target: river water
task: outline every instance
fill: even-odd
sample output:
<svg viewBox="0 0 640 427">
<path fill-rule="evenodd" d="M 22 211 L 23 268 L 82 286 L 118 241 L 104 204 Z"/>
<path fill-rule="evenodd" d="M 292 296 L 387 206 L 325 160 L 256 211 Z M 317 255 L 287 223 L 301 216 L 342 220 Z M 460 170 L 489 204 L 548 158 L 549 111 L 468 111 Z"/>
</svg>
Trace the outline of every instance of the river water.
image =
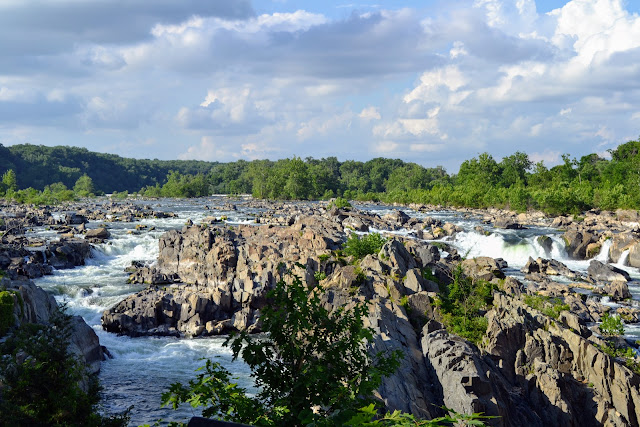
<svg viewBox="0 0 640 427">
<path fill-rule="evenodd" d="M 100 322 L 102 312 L 144 286 L 126 284 L 129 275 L 123 271 L 134 261 L 155 261 L 158 255 L 158 239 L 166 230 L 182 228 L 189 218 L 196 224 L 208 216 L 227 217 L 230 224 L 251 223 L 256 210 L 245 209 L 238 203 L 237 210 L 214 207 L 224 205 L 229 200 L 215 197 L 183 201 L 177 200 L 145 201 L 156 211 L 175 212 L 179 217 L 163 219 L 147 219 L 132 223 L 108 223 L 111 237 L 105 244 L 97 245 L 84 266 L 69 270 L 54 271 L 53 275 L 35 279 L 36 284 L 53 293 L 58 301 L 66 303 L 70 313 L 81 315 L 97 334 L 101 342 L 114 357 L 102 363 L 100 380 L 104 388 L 102 403 L 105 412 L 119 412 L 133 405 L 130 425 L 153 424 L 157 419 L 184 420 L 195 414 L 189 407 L 177 411 L 160 407 L 161 394 L 166 391 L 171 383 L 178 381 L 185 383 L 195 377 L 195 370 L 204 365 L 203 358 L 213 358 L 233 373 L 240 385 L 250 388 L 252 384 L 248 368 L 240 361 L 232 361 L 231 351 L 223 345 L 224 337 L 187 339 L 146 337 L 130 338 L 103 331 Z M 420 213 L 403 209 L 408 215 L 418 217 L 429 216 L 459 225 L 464 230 L 448 241 L 467 257 L 486 256 L 505 259 L 510 264 L 506 274 L 522 277 L 519 269 L 525 265 L 529 257 L 549 257 L 537 242 L 536 237 L 544 235 L 551 237 L 553 242 L 551 256 L 577 271 L 586 272 L 589 261 L 568 260 L 560 232 L 546 227 L 534 227 L 524 230 L 499 230 L 483 224 L 486 234 L 474 230 L 480 223 L 479 219 L 448 211 Z M 640 270 L 616 263 L 635 279 L 628 284 L 635 300 L 640 300 Z M 395 208 L 364 205 L 364 209 L 374 210 L 382 215 Z M 629 337 L 640 337 L 640 328 L 632 325 L 625 328 Z M 608 246 L 605 244 L 597 259 L 607 262 Z M 33 230 L 34 234 L 51 235 L 45 228 Z M 137 231 L 136 226 L 141 224 L 154 229 Z M 99 222 L 89 222 L 88 228 L 99 227 Z M 397 234 L 412 235 L 410 231 L 401 231 Z"/>
</svg>

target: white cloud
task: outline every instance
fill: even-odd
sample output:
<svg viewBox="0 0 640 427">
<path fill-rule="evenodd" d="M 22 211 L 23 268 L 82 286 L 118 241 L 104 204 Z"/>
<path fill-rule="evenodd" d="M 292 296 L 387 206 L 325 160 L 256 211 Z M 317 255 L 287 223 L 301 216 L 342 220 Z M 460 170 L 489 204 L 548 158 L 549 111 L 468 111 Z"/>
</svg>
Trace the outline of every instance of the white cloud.
<svg viewBox="0 0 640 427">
<path fill-rule="evenodd" d="M 239 157 L 238 153 L 230 151 L 215 141 L 213 137 L 209 136 L 203 136 L 201 139 L 199 144 L 188 147 L 187 151 L 177 156 L 180 160 L 197 160 L 220 161 L 231 161 L 235 160 Z"/>
<path fill-rule="evenodd" d="M 544 162 L 547 167 L 559 163 L 562 154 L 558 151 L 546 150 L 541 153 L 539 152 L 533 152 L 529 154 L 529 157 L 532 162 L 537 163 L 541 161 Z"/>
<path fill-rule="evenodd" d="M 373 120 L 379 120 L 381 119 L 381 115 L 378 109 L 378 108 L 371 106 L 365 108 L 360 112 L 359 117 L 364 120 L 368 121 Z"/>
</svg>

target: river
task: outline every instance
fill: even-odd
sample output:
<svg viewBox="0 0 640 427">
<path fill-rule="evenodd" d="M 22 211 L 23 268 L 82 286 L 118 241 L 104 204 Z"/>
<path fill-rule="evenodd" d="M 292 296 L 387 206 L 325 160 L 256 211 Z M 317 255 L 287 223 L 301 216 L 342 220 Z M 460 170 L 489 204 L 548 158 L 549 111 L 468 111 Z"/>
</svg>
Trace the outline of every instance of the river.
<svg viewBox="0 0 640 427">
<path fill-rule="evenodd" d="M 81 315 L 97 334 L 102 345 L 108 348 L 113 358 L 102 363 L 100 380 L 103 387 L 102 404 L 104 411 L 113 413 L 121 411 L 133 405 L 130 425 L 153 424 L 157 419 L 184 420 L 196 413 L 187 407 L 177 412 L 160 406 L 161 394 L 166 391 L 171 383 L 178 381 L 185 383 L 195 376 L 195 370 L 204 364 L 203 358 L 211 358 L 219 362 L 235 375 L 239 384 L 249 388 L 252 384 L 248 368 L 240 361 L 232 361 L 231 351 L 223 345 L 224 337 L 187 339 L 147 337 L 133 338 L 108 333 L 102 330 L 100 320 L 102 312 L 132 293 L 140 290 L 143 286 L 127 284 L 128 273 L 123 270 L 134 261 L 152 262 L 158 257 L 158 237 L 167 230 L 182 228 L 188 219 L 196 223 L 209 216 L 226 217 L 229 224 L 251 223 L 256 210 L 244 208 L 240 202 L 236 209 L 211 207 L 226 206 L 227 199 L 216 197 L 188 200 L 165 200 L 139 202 L 149 205 L 156 211 L 175 212 L 179 217 L 163 219 L 147 219 L 131 223 L 107 223 L 112 236 L 106 243 L 96 246 L 85 266 L 69 270 L 54 271 L 53 275 L 35 279 L 36 284 L 54 294 L 57 300 L 66 304 L 70 313 Z M 520 268 L 525 265 L 529 257 L 545 257 L 544 249 L 537 243 L 536 237 L 544 235 L 552 237 L 552 256 L 574 270 L 586 272 L 589 261 L 577 261 L 568 259 L 559 231 L 544 227 L 534 227 L 523 230 L 501 230 L 482 224 L 487 233 L 479 233 L 473 229 L 481 224 L 479 219 L 451 211 L 417 212 L 402 208 L 407 215 L 419 217 L 429 216 L 459 225 L 464 230 L 447 241 L 466 257 L 485 256 L 505 259 L 510 266 L 505 273 L 521 278 Z M 635 301 L 640 300 L 640 273 L 638 269 L 616 264 L 627 271 L 633 279 L 628 285 Z M 381 215 L 395 208 L 364 204 L 363 209 L 375 210 Z M 627 327 L 626 332 L 630 337 L 640 337 L 640 328 L 633 325 Z M 42 228 L 33 230 L 35 235 L 51 236 L 51 231 Z M 609 247 L 604 244 L 598 260 L 606 261 Z M 86 227 L 95 229 L 101 223 L 91 221 Z M 397 234 L 412 235 L 407 231 L 401 231 Z M 142 224 L 146 229 L 136 230 Z"/>
</svg>

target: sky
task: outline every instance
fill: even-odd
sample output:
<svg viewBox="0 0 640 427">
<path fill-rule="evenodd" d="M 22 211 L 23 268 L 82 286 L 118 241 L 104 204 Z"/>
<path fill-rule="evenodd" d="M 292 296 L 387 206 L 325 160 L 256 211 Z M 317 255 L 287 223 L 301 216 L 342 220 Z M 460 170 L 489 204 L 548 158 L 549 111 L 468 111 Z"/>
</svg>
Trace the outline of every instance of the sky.
<svg viewBox="0 0 640 427">
<path fill-rule="evenodd" d="M 640 1 L 634 0 L 422 0 L 378 0 L 373 3 L 349 3 L 345 1 L 253 0 L 1 0 L 0 5 L 0 143 L 7 146 L 15 144 L 70 145 L 127 157 L 221 161 L 335 156 L 340 160 L 367 160 L 377 157 L 398 158 L 428 167 L 442 166 L 454 174 L 462 162 L 486 151 L 498 160 L 519 150 L 549 166 L 560 163 L 563 152 L 575 157 L 606 151 L 640 136 Z"/>
</svg>

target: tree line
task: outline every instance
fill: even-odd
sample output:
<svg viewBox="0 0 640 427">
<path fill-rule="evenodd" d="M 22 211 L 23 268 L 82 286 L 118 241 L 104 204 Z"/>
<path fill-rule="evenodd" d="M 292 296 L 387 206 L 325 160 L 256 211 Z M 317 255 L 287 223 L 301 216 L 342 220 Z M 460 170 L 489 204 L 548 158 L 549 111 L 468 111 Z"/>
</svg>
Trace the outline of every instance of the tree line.
<svg viewBox="0 0 640 427">
<path fill-rule="evenodd" d="M 609 210 L 620 208 L 640 209 L 640 140 L 627 142 L 609 151 L 611 159 L 592 153 L 577 159 L 565 154 L 562 164 L 549 168 L 542 162 L 533 163 L 526 153 L 517 152 L 498 161 L 488 152 L 463 162 L 457 174 L 448 174 L 442 166 L 430 168 L 397 159 L 376 158 L 365 162 L 349 160 L 341 162 L 334 156 L 320 159 L 294 157 L 275 161 L 262 160 L 222 163 L 128 159 L 70 147 L 43 147 L 28 145 L 0 148 L 22 154 L 0 160 L 0 166 L 8 170 L 7 161 L 13 161 L 15 165 L 35 164 L 42 187 L 35 186 L 29 177 L 37 173 L 16 168 L 17 181 L 22 186 L 47 189 L 77 186 L 77 180 L 85 176 L 92 180 L 90 193 L 134 191 L 148 197 L 196 197 L 214 194 L 252 194 L 255 198 L 289 200 L 315 200 L 342 197 L 353 200 L 432 204 L 446 206 L 481 208 L 498 207 L 516 210 L 538 209 L 551 214 L 577 213 L 594 208 Z M 97 167 L 79 168 L 78 164 L 92 165 L 98 159 L 111 159 L 109 173 Z M 60 173 L 74 169 L 72 181 L 60 179 Z M 138 176 L 144 168 L 155 171 Z M 55 169 L 47 174 L 47 167 Z M 32 153 L 40 153 L 36 159 Z M 63 153 L 69 160 L 63 161 Z"/>
</svg>

